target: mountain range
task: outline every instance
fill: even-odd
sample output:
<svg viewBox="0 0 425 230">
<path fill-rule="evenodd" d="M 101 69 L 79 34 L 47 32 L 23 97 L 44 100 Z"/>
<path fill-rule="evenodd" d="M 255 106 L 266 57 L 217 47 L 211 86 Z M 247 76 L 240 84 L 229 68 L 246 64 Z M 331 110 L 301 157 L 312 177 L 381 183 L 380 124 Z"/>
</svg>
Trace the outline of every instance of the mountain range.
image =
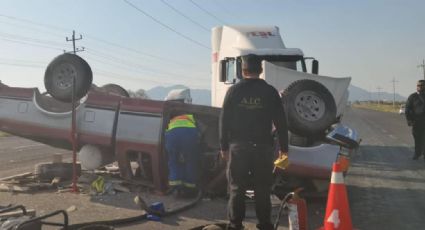
<svg viewBox="0 0 425 230">
<path fill-rule="evenodd" d="M 373 101 L 377 101 L 378 99 L 382 101 L 393 101 L 394 95 L 393 93 L 383 92 L 371 92 L 356 86 L 350 84 L 349 89 L 349 101 L 367 101 L 371 100 Z M 395 101 L 405 101 L 408 99 L 407 98 L 396 93 L 395 96 Z"/>
<path fill-rule="evenodd" d="M 371 92 L 356 86 L 350 84 L 349 89 L 349 101 L 364 101 L 373 100 L 375 101 L 379 99 L 383 101 L 393 101 L 393 93 L 383 92 Z M 175 85 L 168 87 L 158 86 L 153 88 L 146 91 L 146 93 L 151 99 L 158 100 L 164 100 L 170 90 L 176 89 L 189 88 L 183 85 Z M 194 104 L 207 105 L 211 105 L 211 99 L 210 90 L 204 89 L 191 89 L 191 93 L 192 99 Z M 405 101 L 407 98 L 398 94 L 395 94 L 395 101 Z"/>
<path fill-rule="evenodd" d="M 146 92 L 150 99 L 159 100 L 164 100 L 164 99 L 171 90 L 176 89 L 189 88 L 183 85 L 175 85 L 168 87 L 158 86 L 148 90 Z M 206 105 L 211 105 L 211 101 L 210 90 L 202 89 L 190 89 L 191 96 L 192 98 L 192 102 L 193 104 Z"/>
</svg>

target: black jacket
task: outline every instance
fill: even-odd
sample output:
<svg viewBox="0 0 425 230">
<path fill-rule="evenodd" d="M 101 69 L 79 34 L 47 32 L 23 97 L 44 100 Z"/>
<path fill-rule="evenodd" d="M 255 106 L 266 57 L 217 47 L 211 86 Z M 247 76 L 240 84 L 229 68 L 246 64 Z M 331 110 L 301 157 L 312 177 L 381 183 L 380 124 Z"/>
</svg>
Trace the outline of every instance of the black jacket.
<svg viewBox="0 0 425 230">
<path fill-rule="evenodd" d="M 240 82 L 230 87 L 226 94 L 223 104 L 220 120 L 220 142 L 222 151 L 228 150 L 229 146 L 229 142 L 248 141 L 260 144 L 272 144 L 272 123 L 275 126 L 279 135 L 279 142 L 281 151 L 288 152 L 288 132 L 284 110 L 280 96 L 276 89 L 261 79 L 242 79 Z"/>
<path fill-rule="evenodd" d="M 406 118 L 408 122 L 408 124 L 412 125 L 416 124 L 417 125 L 425 125 L 425 93 L 412 93 L 408 98 L 406 103 L 405 112 Z"/>
</svg>

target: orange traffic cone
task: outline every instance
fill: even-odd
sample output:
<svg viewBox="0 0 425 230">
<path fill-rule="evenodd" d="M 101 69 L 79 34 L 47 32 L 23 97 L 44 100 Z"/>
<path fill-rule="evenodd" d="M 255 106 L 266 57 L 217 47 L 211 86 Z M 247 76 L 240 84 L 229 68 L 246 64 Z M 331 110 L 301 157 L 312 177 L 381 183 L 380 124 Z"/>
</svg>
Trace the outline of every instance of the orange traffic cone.
<svg viewBox="0 0 425 230">
<path fill-rule="evenodd" d="M 338 163 L 334 163 L 332 172 L 331 181 L 329 188 L 327 204 L 326 208 L 326 212 L 324 220 L 324 226 L 319 230 L 353 230 L 348 200 L 346 188 L 344 181 L 341 165 Z"/>
</svg>

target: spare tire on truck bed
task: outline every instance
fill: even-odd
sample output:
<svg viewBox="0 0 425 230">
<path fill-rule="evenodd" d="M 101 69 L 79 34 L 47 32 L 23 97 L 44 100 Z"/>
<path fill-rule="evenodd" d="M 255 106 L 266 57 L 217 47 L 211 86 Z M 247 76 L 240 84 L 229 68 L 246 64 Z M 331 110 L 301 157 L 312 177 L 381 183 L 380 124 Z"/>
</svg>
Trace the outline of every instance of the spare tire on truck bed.
<svg viewBox="0 0 425 230">
<path fill-rule="evenodd" d="M 289 85 L 283 92 L 283 100 L 285 107 L 288 120 L 288 127 L 291 132 L 301 136 L 321 136 L 332 124 L 336 122 L 336 104 L 333 96 L 327 88 L 317 81 L 305 79 L 296 81 Z"/>
<path fill-rule="evenodd" d="M 65 53 L 56 57 L 47 67 L 45 73 L 44 81 L 45 87 L 48 93 L 53 97 L 58 100 L 65 102 L 72 102 L 72 86 L 73 78 L 75 78 L 75 97 L 77 101 L 86 95 L 91 86 L 92 80 L 92 73 L 91 69 L 89 65 L 85 60 L 78 56 L 74 54 Z"/>
</svg>

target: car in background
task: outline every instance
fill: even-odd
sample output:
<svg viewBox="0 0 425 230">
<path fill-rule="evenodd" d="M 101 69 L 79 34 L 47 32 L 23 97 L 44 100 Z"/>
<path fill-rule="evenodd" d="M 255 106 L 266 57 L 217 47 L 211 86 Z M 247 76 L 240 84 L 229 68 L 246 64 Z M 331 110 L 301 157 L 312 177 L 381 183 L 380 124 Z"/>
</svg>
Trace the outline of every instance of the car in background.
<svg viewBox="0 0 425 230">
<path fill-rule="evenodd" d="M 405 104 L 401 104 L 403 105 L 400 105 L 399 114 L 401 115 L 405 114 Z"/>
</svg>

